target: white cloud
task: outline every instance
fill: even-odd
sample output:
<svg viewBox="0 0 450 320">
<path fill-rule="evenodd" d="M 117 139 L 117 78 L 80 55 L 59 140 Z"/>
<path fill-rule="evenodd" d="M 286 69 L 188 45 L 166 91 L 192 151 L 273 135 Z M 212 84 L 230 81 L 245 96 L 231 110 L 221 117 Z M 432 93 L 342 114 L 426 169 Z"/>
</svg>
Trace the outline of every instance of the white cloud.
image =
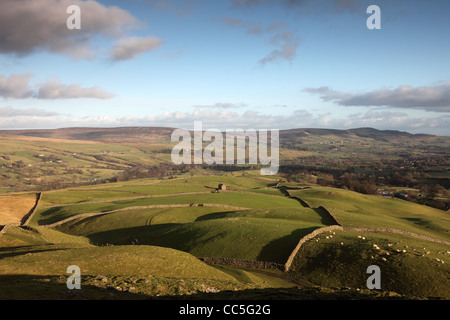
<svg viewBox="0 0 450 320">
<path fill-rule="evenodd" d="M 25 98 L 48 99 L 66 99 L 83 98 L 106 99 L 114 97 L 114 94 L 107 92 L 96 86 L 87 88 L 83 88 L 76 84 L 68 85 L 61 83 L 59 79 L 50 80 L 42 84 L 35 89 L 30 83 L 30 81 L 33 76 L 30 72 L 25 74 L 13 74 L 7 77 L 0 74 L 0 97 L 5 98 L 25 99 Z"/>
<path fill-rule="evenodd" d="M 13 74 L 7 77 L 3 75 L 0 75 L 0 97 L 11 98 L 16 98 L 20 99 L 23 98 L 27 98 L 33 95 L 33 93 L 29 85 L 30 78 L 33 76 L 30 72 L 25 74 Z"/>
<path fill-rule="evenodd" d="M 110 52 L 111 59 L 115 61 L 120 60 L 127 60 L 131 59 L 144 52 L 153 50 L 157 48 L 163 44 L 162 40 L 158 38 L 154 37 L 148 37 L 144 38 L 138 37 L 129 37 L 118 40 L 115 45 Z"/>
<path fill-rule="evenodd" d="M 216 104 L 208 105 L 196 105 L 195 108 L 217 109 L 233 109 L 246 107 L 248 105 L 241 103 L 238 104 L 234 103 L 214 103 Z"/>
<path fill-rule="evenodd" d="M 29 109 L 16 109 L 9 106 L 5 107 L 0 107 L 0 118 L 24 117 L 53 117 L 58 116 L 61 114 L 54 112 L 50 112 L 40 109 L 31 108 Z"/>
<path fill-rule="evenodd" d="M 115 6 L 106 6 L 96 1 L 64 0 L 1 0 L 0 5 L 0 53 L 13 54 L 24 56 L 36 52 L 43 51 L 66 55 L 79 59 L 91 59 L 96 56 L 98 48 L 96 46 L 98 37 L 109 39 L 119 39 L 127 36 L 128 32 L 141 26 L 141 22 L 127 11 Z M 68 30 L 66 22 L 70 15 L 65 12 L 70 5 L 78 5 L 81 10 L 81 30 Z M 126 58 L 127 54 L 122 54 L 122 59 Z M 129 59 L 135 56 L 129 53 Z"/>
<path fill-rule="evenodd" d="M 102 127 L 147 126 L 167 127 L 189 129 L 193 129 L 194 121 L 202 121 L 204 130 L 215 128 L 222 130 L 239 128 L 245 130 L 251 128 L 256 130 L 261 129 L 278 129 L 309 128 L 347 129 L 365 127 L 371 127 L 382 130 L 397 130 L 415 133 L 425 133 L 443 135 L 450 135 L 450 117 L 411 117 L 407 114 L 402 112 L 378 111 L 370 110 L 365 113 L 354 114 L 347 117 L 338 117 L 330 114 L 314 115 L 307 110 L 297 110 L 290 114 L 284 115 L 263 114 L 257 111 L 248 111 L 241 113 L 223 109 L 219 110 L 207 109 L 197 109 L 191 112 L 175 111 L 149 115 L 140 117 L 134 116 L 121 116 L 95 115 L 83 117 L 75 117 L 68 115 L 27 116 L 18 116 L 0 117 L 0 128 L 9 129 L 79 127 Z M 10 115 L 16 111 L 8 109 Z"/>
<path fill-rule="evenodd" d="M 107 92 L 96 86 L 87 88 L 83 88 L 76 84 L 66 85 L 62 83 L 58 80 L 54 80 L 44 83 L 39 89 L 36 98 L 41 99 L 70 99 L 83 98 L 104 99 L 108 99 L 114 97 L 114 94 Z"/>
</svg>

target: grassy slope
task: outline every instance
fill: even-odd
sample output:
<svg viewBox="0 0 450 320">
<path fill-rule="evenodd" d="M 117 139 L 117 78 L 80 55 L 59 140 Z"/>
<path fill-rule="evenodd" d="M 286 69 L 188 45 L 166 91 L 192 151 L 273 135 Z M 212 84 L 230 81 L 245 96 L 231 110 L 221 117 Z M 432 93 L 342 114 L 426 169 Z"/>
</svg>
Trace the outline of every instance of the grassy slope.
<svg viewBox="0 0 450 320">
<path fill-rule="evenodd" d="M 346 231 L 337 233 L 331 238 L 327 239 L 325 234 L 307 242 L 300 250 L 294 260 L 292 274 L 300 275 L 315 284 L 328 287 L 341 287 L 366 288 L 366 280 L 370 275 L 366 273 L 367 266 L 376 265 L 381 268 L 381 289 L 388 290 L 418 297 L 439 297 L 450 299 L 448 274 L 450 273 L 448 247 L 442 244 L 430 242 L 406 236 L 387 233 L 360 233 Z M 374 248 L 373 243 L 379 246 L 380 250 Z M 365 237 L 364 241 L 357 236 Z"/>
<path fill-rule="evenodd" d="M 277 182 L 271 177 L 257 177 L 247 174 L 236 176 L 230 175 L 218 177 L 206 176 L 161 181 L 145 180 L 91 188 L 80 188 L 86 191 L 66 190 L 49 193 L 51 197 L 43 197 L 43 205 L 54 205 L 76 201 L 79 205 L 64 205 L 52 208 L 40 207 L 34 222 L 57 221 L 65 217 L 87 212 L 100 212 L 141 205 L 184 203 L 219 203 L 253 208 L 248 210 L 231 211 L 223 208 L 196 207 L 161 209 L 136 209 L 83 219 L 74 220 L 59 227 L 59 231 L 86 236 L 77 239 L 84 239 L 73 248 L 66 244 L 58 244 L 71 249 L 57 250 L 63 259 L 69 259 L 69 251 L 76 249 L 87 262 L 88 257 L 100 259 L 105 255 L 112 261 L 117 260 L 126 268 L 127 263 L 116 257 L 140 247 L 164 246 L 182 250 L 197 256 L 225 257 L 271 261 L 283 263 L 300 238 L 314 229 L 331 223 L 328 219 L 313 209 L 303 207 L 295 200 L 277 196 L 278 190 L 269 188 Z M 325 286 L 335 286 L 364 287 L 367 276 L 364 269 L 375 261 L 382 266 L 384 289 L 420 296 L 447 296 L 443 289 L 448 287 L 448 265 L 445 254 L 442 258 L 444 265 L 434 260 L 440 257 L 438 251 L 445 252 L 446 246 L 400 235 L 367 233 L 365 238 L 375 240 L 385 251 L 388 242 L 406 244 L 417 249 L 425 247 L 433 253 L 424 257 L 413 254 L 399 255 L 391 251 L 388 262 L 381 260 L 383 256 L 372 251 L 369 243 L 363 243 L 352 233 L 347 231 L 338 234 L 333 238 L 316 243 L 314 239 L 302 247 L 293 265 L 293 275 L 306 278 L 310 282 Z M 402 229 L 446 239 L 448 230 L 448 215 L 437 210 L 399 200 L 363 195 L 348 191 L 317 187 L 289 192 L 304 199 L 314 207 L 322 205 L 330 209 L 344 226 L 385 227 Z M 222 182 L 226 183 L 228 188 L 239 192 L 210 193 L 131 199 L 140 194 L 161 195 L 165 189 L 182 193 L 196 188 L 208 190 Z M 141 244 L 148 244 L 152 246 L 119 246 L 125 249 L 111 249 L 107 246 L 101 254 L 96 247 L 88 247 L 86 240 L 127 244 L 137 237 Z M 59 243 L 59 232 L 46 229 L 46 236 Z M 53 251 L 42 251 L 44 259 L 57 262 Z M 46 250 L 49 245 L 46 239 L 43 243 L 38 236 L 35 244 Z M 133 260 L 132 273 L 140 272 L 138 260 Z M 246 279 L 253 284 L 250 276 L 240 273 L 241 280 Z M 120 265 L 111 266 L 111 271 Z M 88 270 L 99 271 L 94 267 Z M 13 255 L 11 250 L 6 255 Z M 89 194 L 90 189 L 95 193 Z"/>
<path fill-rule="evenodd" d="M 209 266 L 187 253 L 171 249 L 152 246 L 116 246 L 98 247 L 90 245 L 84 237 L 70 236 L 54 230 L 11 227 L 0 239 L 0 299 L 138 299 L 161 295 L 168 297 L 176 295 L 197 294 L 204 292 L 216 292 L 224 290 L 241 290 L 269 288 L 292 287 L 293 284 L 277 277 L 254 272 L 223 267 L 217 268 Z M 65 282 L 68 276 L 66 268 L 73 264 L 81 267 L 82 291 L 68 291 Z"/>
<path fill-rule="evenodd" d="M 189 254 L 176 250 L 151 246 L 116 246 L 98 247 L 89 244 L 86 238 L 67 235 L 58 231 L 41 229 L 26 230 L 17 228 L 10 228 L 2 238 L 0 273 L 5 274 L 61 275 L 65 273 L 67 267 L 72 264 L 80 266 L 82 274 L 150 275 L 172 277 L 172 276 L 229 280 L 233 280 L 233 278 L 201 262 Z"/>
<path fill-rule="evenodd" d="M 315 187 L 302 190 L 294 190 L 290 191 L 291 194 L 297 196 L 306 201 L 313 207 L 322 205 L 332 212 L 340 224 L 347 227 L 395 228 L 445 240 L 450 240 L 450 215 L 444 211 L 399 199 L 384 198 L 379 196 L 369 195 L 365 195 L 350 191 L 343 190 L 332 188 Z"/>
<path fill-rule="evenodd" d="M 44 224 L 51 224 L 75 215 L 85 213 L 106 212 L 126 208 L 131 206 L 136 207 L 142 206 L 161 205 L 184 204 L 200 204 L 207 203 L 227 205 L 241 207 L 255 208 L 298 207 L 298 201 L 282 197 L 270 197 L 263 194 L 249 194 L 234 192 L 225 192 L 223 193 L 187 194 L 181 194 L 169 196 L 152 197 L 132 200 L 121 200 L 106 202 L 61 206 L 49 208 L 43 208 L 40 206 L 30 223 L 39 225 Z M 120 192 L 116 196 L 120 197 Z M 43 199 L 45 202 L 45 193 Z"/>
<path fill-rule="evenodd" d="M 36 200 L 36 194 L 15 194 L 11 195 L 0 196 L 0 225 L 5 225 L 11 223 L 20 223 L 21 219 L 28 213 L 35 204 Z"/>
</svg>

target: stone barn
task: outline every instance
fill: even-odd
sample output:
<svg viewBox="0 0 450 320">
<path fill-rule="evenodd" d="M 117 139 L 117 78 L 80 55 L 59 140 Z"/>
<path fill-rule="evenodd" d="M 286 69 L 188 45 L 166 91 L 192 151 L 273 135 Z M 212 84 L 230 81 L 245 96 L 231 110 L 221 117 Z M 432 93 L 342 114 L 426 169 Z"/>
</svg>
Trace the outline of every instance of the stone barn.
<svg viewBox="0 0 450 320">
<path fill-rule="evenodd" d="M 221 184 L 218 185 L 218 190 L 221 191 L 225 191 L 226 189 L 226 185 L 221 183 Z"/>
</svg>

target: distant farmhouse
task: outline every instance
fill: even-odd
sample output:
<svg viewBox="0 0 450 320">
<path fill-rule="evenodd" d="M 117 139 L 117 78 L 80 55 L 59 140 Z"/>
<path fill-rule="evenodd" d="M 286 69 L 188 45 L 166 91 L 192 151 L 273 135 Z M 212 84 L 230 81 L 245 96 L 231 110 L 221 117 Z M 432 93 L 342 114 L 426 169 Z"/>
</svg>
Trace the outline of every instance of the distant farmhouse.
<svg viewBox="0 0 450 320">
<path fill-rule="evenodd" d="M 222 191 L 226 191 L 226 185 L 221 183 L 221 184 L 218 185 L 218 187 L 210 191 L 213 193 L 217 193 Z"/>
</svg>

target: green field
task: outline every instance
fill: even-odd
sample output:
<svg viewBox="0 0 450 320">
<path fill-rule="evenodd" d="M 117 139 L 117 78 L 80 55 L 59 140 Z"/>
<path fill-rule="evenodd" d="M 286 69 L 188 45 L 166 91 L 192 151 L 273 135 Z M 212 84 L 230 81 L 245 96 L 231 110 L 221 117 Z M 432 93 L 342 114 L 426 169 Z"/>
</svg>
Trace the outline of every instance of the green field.
<svg viewBox="0 0 450 320">
<path fill-rule="evenodd" d="M 392 198 L 387 198 L 371 195 L 365 195 L 354 192 L 332 188 L 315 187 L 301 190 L 290 190 L 291 194 L 304 200 L 312 206 L 317 206 L 321 205 L 327 208 L 343 226 L 352 227 L 391 228 L 410 231 L 415 233 L 446 240 L 450 240 L 450 215 L 444 211 L 399 199 Z"/>
<path fill-rule="evenodd" d="M 253 298 L 272 289 L 270 295 L 279 296 L 281 288 L 314 288 L 314 297 L 328 287 L 333 296 L 347 296 L 344 288 L 359 289 L 358 294 L 362 299 L 367 277 L 366 268 L 373 263 L 379 265 L 383 272 L 383 292 L 372 293 L 378 297 L 448 298 L 448 276 L 449 272 L 448 247 L 450 220 L 447 212 L 397 199 L 388 199 L 340 189 L 322 187 L 312 184 L 280 183 L 277 177 L 262 177 L 250 171 L 220 175 L 188 176 L 172 179 L 144 179 L 44 192 L 35 213 L 27 224 L 27 228 L 11 227 L 0 238 L 0 281 L 15 283 L 10 292 L 15 297 L 26 276 L 33 284 L 32 292 L 45 281 L 49 296 L 58 296 L 58 292 L 64 291 L 65 266 L 75 264 L 80 266 L 90 295 L 97 297 L 131 298 L 161 295 L 211 294 L 229 290 L 245 290 Z M 301 239 L 317 229 L 336 224 L 334 217 L 343 228 L 388 228 L 413 233 L 419 236 L 387 232 L 357 231 L 347 229 L 319 234 L 301 246 L 288 272 L 281 270 L 263 270 L 238 263 L 272 263 L 283 267 Z M 196 258 L 207 258 L 223 259 L 220 265 L 209 265 Z M 227 191 L 215 192 L 219 183 L 226 183 Z M 291 293 L 296 297 L 304 297 L 300 292 Z M 229 266 L 226 259 L 237 262 Z M 376 250 L 372 247 L 375 243 L 381 247 Z M 44 227 L 59 222 L 52 228 Z"/>
<path fill-rule="evenodd" d="M 418 297 L 438 297 L 450 299 L 449 282 L 449 245 L 426 241 L 403 235 L 387 233 L 363 232 L 346 232 L 337 232 L 332 238 L 326 239 L 326 235 L 320 236 L 303 246 L 294 260 L 292 273 L 304 276 L 310 282 L 327 287 L 340 287 L 365 288 L 368 275 L 365 270 L 371 265 L 379 265 L 381 272 L 381 287 L 388 290 Z M 374 243 L 381 249 L 374 249 Z"/>
</svg>

